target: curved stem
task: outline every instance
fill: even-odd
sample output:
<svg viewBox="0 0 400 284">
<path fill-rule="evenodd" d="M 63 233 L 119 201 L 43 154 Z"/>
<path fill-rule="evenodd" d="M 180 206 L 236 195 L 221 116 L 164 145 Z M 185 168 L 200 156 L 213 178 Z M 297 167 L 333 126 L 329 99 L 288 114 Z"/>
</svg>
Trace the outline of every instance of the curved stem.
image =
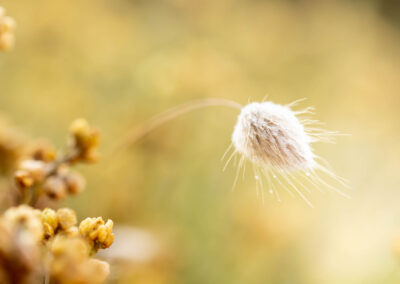
<svg viewBox="0 0 400 284">
<path fill-rule="evenodd" d="M 240 110 L 243 106 L 234 101 L 226 99 L 214 98 L 210 98 L 208 99 L 203 99 L 191 101 L 175 107 L 171 108 L 164 112 L 160 114 L 155 116 L 137 128 L 132 131 L 126 138 L 122 139 L 120 143 L 117 144 L 115 151 L 119 151 L 121 149 L 129 146 L 133 144 L 146 135 L 155 129 L 161 126 L 167 122 L 181 115 L 196 109 L 212 106 L 222 106 L 234 108 Z"/>
</svg>

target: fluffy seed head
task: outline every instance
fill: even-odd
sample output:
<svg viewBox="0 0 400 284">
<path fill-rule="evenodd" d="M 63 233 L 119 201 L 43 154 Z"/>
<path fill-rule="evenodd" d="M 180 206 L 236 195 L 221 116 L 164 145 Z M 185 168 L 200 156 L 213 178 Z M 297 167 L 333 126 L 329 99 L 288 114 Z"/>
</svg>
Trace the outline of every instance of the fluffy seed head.
<svg viewBox="0 0 400 284">
<path fill-rule="evenodd" d="M 264 167 L 287 171 L 288 170 L 305 170 L 312 169 L 315 164 L 314 157 L 310 144 L 312 141 L 311 137 L 307 135 L 303 126 L 289 106 L 280 105 L 270 102 L 263 102 L 261 103 L 251 103 L 243 107 L 236 123 L 232 137 L 233 144 L 237 151 L 256 164 Z"/>
</svg>

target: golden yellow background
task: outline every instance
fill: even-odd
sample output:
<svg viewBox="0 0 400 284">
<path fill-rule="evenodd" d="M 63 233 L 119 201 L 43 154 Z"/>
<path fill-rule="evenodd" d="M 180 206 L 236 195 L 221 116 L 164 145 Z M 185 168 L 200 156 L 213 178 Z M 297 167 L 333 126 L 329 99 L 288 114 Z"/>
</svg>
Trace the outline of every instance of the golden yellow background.
<svg viewBox="0 0 400 284">
<path fill-rule="evenodd" d="M 114 220 L 117 226 L 126 225 L 145 230 L 154 236 L 164 251 L 146 263 L 137 263 L 113 269 L 111 283 L 352 283 L 399 283 L 400 238 L 400 142 L 400 42 L 399 5 L 394 1 L 361 1 L 163 0 L 132 0 L 38 1 L 4 0 L 0 3 L 18 23 L 16 48 L 12 52 L 0 54 L 0 112 L 31 137 L 47 137 L 62 150 L 69 123 L 77 117 L 85 117 L 102 131 L 101 162 L 92 166 L 80 166 L 88 181 L 87 191 L 65 203 L 77 210 L 79 218 L 100 215 Z M 286 104 L 303 97 L 309 98 L 301 106 L 314 105 L 317 110 L 316 118 L 327 123 L 325 127 L 352 135 L 338 138 L 337 144 L 315 144 L 315 151 L 331 163 L 337 174 L 349 180 L 352 199 L 348 200 L 334 194 L 315 193 L 312 197 L 315 206 L 312 210 L 300 199 L 285 198 L 281 204 L 269 197 L 264 203 L 256 196 L 255 185 L 250 170 L 232 192 L 235 168 L 232 164 L 224 173 L 221 158 L 228 145 L 238 111 L 220 107 L 193 111 L 159 128 L 126 150 L 115 154 L 112 150 L 121 138 L 150 117 L 176 105 L 195 99 L 214 97 L 231 99 L 243 104 L 266 97 L 277 103 Z"/>
</svg>

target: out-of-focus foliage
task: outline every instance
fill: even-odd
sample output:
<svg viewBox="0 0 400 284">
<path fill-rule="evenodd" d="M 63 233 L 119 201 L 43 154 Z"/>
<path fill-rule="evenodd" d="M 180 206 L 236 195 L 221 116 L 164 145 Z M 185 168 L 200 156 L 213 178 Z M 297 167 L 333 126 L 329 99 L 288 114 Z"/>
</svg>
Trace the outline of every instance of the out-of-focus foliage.
<svg viewBox="0 0 400 284">
<path fill-rule="evenodd" d="M 394 242 L 400 235 L 399 179 L 400 97 L 400 38 L 397 1 L 267 1 L 219 0 L 185 1 L 181 0 L 131 1 L 124 0 L 42 1 L 5 0 L 0 2 L 17 21 L 16 46 L 12 53 L 0 54 L 0 111 L 32 137 L 48 137 L 63 146 L 65 128 L 75 117 L 85 117 L 100 128 L 103 138 L 100 163 L 81 170 L 87 178 L 87 188 L 78 199 L 68 200 L 66 205 L 76 208 L 79 216 L 109 216 L 117 226 L 123 224 L 142 228 L 154 235 L 161 252 L 153 255 L 155 259 L 111 266 L 111 281 L 117 283 L 214 283 L 394 283 L 400 282 L 399 264 Z M 222 173 L 221 157 L 229 143 L 237 111 L 221 108 L 198 110 L 168 123 L 123 152 L 113 152 L 114 147 L 133 127 L 165 109 L 196 98 L 215 97 L 229 98 L 244 104 L 249 100 L 261 100 L 268 94 L 268 99 L 284 104 L 305 97 L 317 108 L 317 118 L 327 122 L 326 128 L 352 134 L 338 139 L 337 145 L 316 145 L 317 154 L 329 160 L 338 174 L 348 179 L 353 188 L 351 201 L 334 195 L 313 193 L 315 209 L 311 210 L 299 199 L 285 198 L 281 204 L 267 197 L 264 204 L 256 196 L 255 186 L 250 169 L 232 192 L 235 166 Z"/>
</svg>

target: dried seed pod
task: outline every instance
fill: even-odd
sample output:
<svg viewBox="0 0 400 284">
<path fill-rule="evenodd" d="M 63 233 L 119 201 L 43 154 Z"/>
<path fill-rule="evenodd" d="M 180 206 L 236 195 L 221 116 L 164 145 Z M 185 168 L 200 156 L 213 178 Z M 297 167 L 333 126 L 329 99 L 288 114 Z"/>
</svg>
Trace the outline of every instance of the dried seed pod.
<svg viewBox="0 0 400 284">
<path fill-rule="evenodd" d="M 66 186 L 62 178 L 61 178 L 57 176 L 52 176 L 48 178 L 47 178 L 43 185 L 43 190 L 49 198 L 56 200 L 60 200 L 65 198 L 67 191 Z"/>
</svg>

